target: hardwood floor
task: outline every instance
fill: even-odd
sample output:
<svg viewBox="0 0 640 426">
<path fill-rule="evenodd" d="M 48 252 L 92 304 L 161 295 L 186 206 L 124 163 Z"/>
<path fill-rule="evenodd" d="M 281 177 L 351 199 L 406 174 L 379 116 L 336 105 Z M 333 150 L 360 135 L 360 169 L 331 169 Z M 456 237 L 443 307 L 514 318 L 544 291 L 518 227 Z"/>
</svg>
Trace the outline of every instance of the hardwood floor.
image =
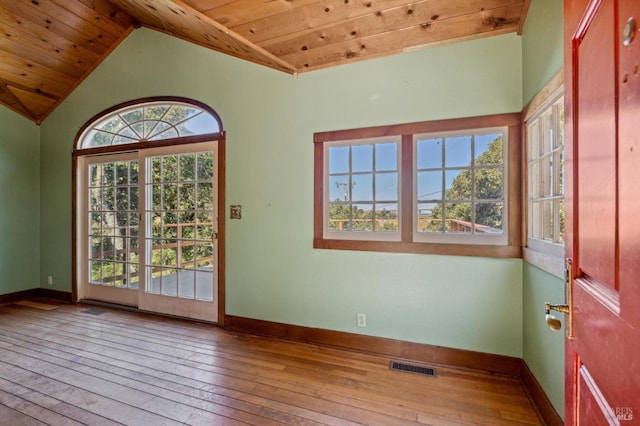
<svg viewBox="0 0 640 426">
<path fill-rule="evenodd" d="M 0 425 L 107 425 L 120 424 L 149 426 L 183 424 L 211 425 L 244 424 L 267 425 L 283 424 L 300 425 L 395 425 L 418 424 L 447 425 L 532 425 L 541 424 L 519 381 L 514 378 L 436 366 L 437 377 L 429 377 L 389 370 L 390 359 L 318 346 L 230 333 L 210 325 L 86 305 L 62 305 L 50 311 L 11 304 L 0 306 Z"/>
</svg>

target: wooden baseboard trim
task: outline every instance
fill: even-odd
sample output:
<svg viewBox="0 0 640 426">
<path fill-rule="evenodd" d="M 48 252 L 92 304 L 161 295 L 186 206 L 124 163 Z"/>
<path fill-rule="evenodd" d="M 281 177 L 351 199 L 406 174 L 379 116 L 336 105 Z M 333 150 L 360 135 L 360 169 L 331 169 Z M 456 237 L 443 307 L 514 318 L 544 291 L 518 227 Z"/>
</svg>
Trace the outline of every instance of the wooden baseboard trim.
<svg viewBox="0 0 640 426">
<path fill-rule="evenodd" d="M 63 301 L 68 303 L 72 303 L 72 292 L 66 292 L 62 291 L 43 288 L 40 288 L 38 292 L 38 297 L 53 299 Z"/>
<path fill-rule="evenodd" d="M 39 288 L 32 289 L 26 290 L 0 295 L 0 304 L 6 304 L 15 302 L 20 300 L 27 299 L 38 297 Z"/>
<path fill-rule="evenodd" d="M 71 303 L 71 293 L 57 290 L 38 288 L 32 288 L 34 289 L 25 290 L 2 295 L 0 295 L 0 304 L 12 303 L 24 299 L 45 298 L 58 300 Z"/>
<path fill-rule="evenodd" d="M 231 331 L 270 337 L 280 338 L 334 347 L 430 364 L 437 364 L 509 375 L 516 377 L 520 375 L 520 358 L 437 346 L 358 334 L 279 323 L 242 317 L 226 315 L 224 329 Z"/>
<path fill-rule="evenodd" d="M 520 380 L 534 406 L 537 410 L 539 415 L 547 426 L 561 426 L 565 424 L 556 410 L 524 360 L 521 360 Z"/>
</svg>

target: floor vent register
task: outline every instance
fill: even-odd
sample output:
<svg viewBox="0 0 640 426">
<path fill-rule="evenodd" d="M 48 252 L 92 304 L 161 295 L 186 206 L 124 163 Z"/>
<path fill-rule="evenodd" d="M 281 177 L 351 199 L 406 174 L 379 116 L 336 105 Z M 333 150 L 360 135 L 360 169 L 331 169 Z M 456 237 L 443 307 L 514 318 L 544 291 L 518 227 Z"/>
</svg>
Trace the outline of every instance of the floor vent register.
<svg viewBox="0 0 640 426">
<path fill-rule="evenodd" d="M 416 374 L 433 377 L 436 377 L 436 372 L 435 368 L 426 367 L 422 366 L 408 364 L 395 361 L 390 361 L 390 370 L 400 371 L 410 373 Z"/>
</svg>

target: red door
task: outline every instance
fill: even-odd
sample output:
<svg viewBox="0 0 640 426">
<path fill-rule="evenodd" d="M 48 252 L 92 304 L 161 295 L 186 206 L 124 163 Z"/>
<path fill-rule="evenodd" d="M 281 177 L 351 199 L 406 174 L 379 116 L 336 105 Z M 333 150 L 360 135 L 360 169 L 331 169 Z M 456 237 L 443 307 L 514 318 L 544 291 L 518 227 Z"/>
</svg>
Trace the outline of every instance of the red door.
<svg viewBox="0 0 640 426">
<path fill-rule="evenodd" d="M 640 424 L 640 32 L 640 0 L 565 0 L 565 28 L 566 170 L 566 221 L 567 231 L 566 252 L 573 265 L 570 287 L 573 314 L 566 325 L 572 327 L 573 338 L 566 338 L 566 425 Z"/>
</svg>

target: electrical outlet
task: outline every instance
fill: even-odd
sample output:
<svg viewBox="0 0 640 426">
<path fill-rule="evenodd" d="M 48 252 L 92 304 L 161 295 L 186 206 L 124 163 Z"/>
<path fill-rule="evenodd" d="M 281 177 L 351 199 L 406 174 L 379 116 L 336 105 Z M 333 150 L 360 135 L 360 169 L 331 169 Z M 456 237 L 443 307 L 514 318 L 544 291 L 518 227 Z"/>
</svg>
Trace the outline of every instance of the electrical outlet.
<svg viewBox="0 0 640 426">
<path fill-rule="evenodd" d="M 364 313 L 358 313 L 357 316 L 357 326 L 360 327 L 366 327 L 366 314 Z"/>
<path fill-rule="evenodd" d="M 48 276 L 48 277 L 47 281 L 48 285 L 53 285 L 53 278 L 52 276 Z"/>
</svg>

